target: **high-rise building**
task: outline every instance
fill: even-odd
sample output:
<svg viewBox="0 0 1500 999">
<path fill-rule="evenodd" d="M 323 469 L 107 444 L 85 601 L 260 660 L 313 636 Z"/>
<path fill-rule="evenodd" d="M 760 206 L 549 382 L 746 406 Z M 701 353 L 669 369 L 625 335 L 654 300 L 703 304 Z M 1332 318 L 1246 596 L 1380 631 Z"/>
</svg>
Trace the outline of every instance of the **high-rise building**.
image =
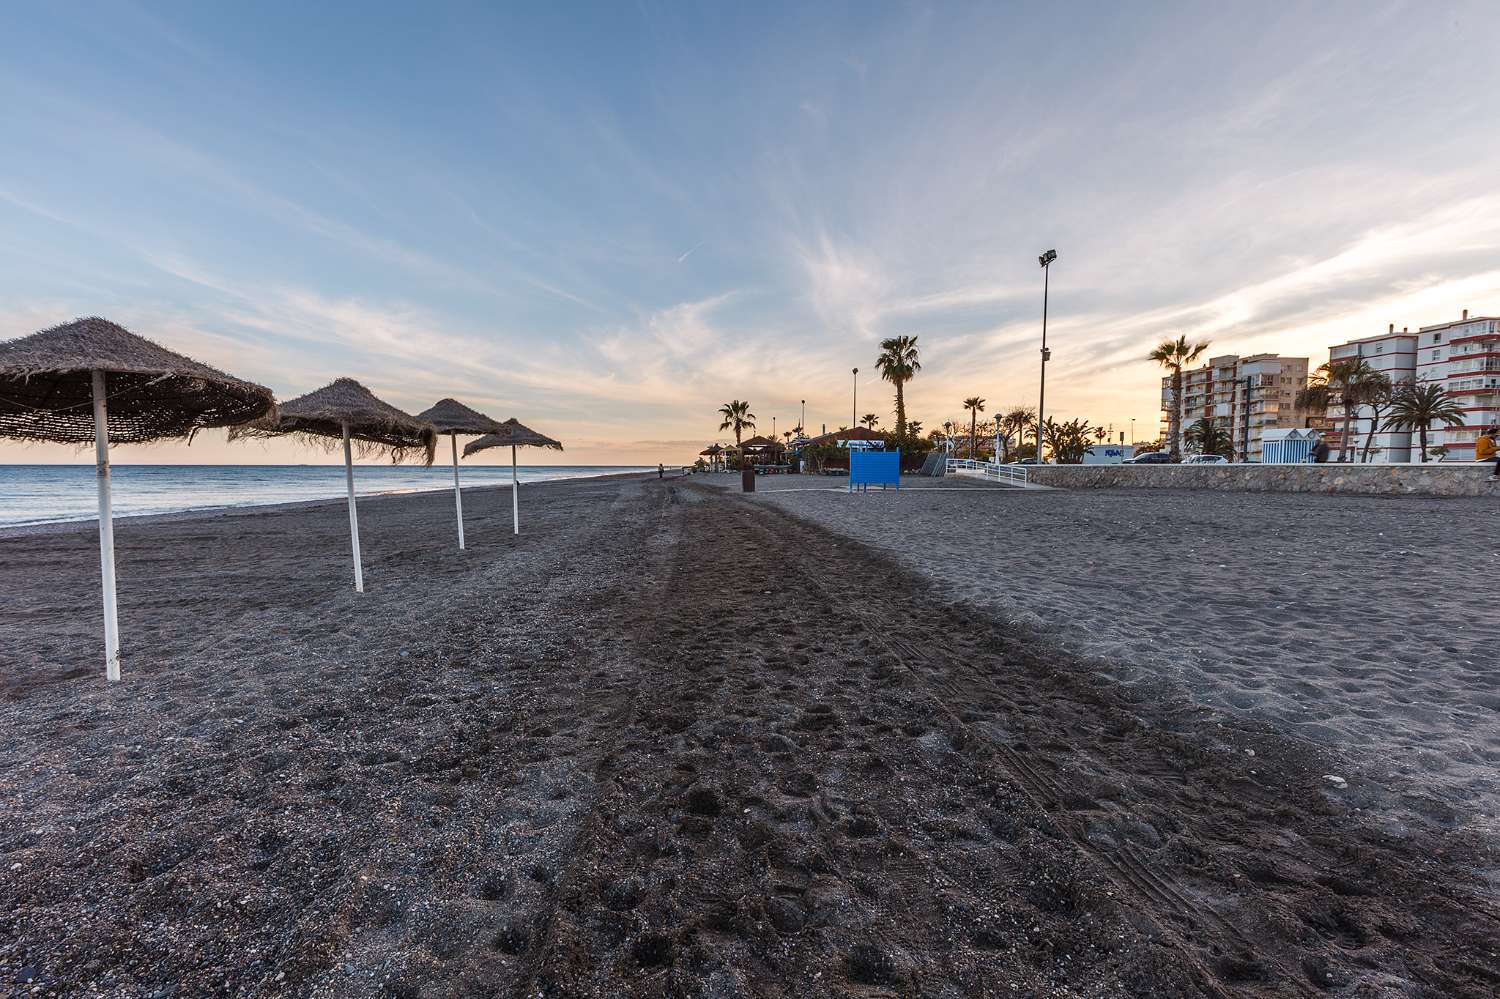
<svg viewBox="0 0 1500 999">
<path fill-rule="evenodd" d="M 1465 414 L 1465 425 L 1454 428 L 1439 426 L 1428 431 L 1429 447 L 1440 446 L 1447 448 L 1447 460 L 1472 460 L 1476 439 L 1485 428 L 1500 425 L 1500 317 L 1471 317 L 1465 309 L 1459 321 L 1421 327 L 1417 335 L 1416 379 L 1421 384 L 1439 384 L 1455 397 Z"/>
<path fill-rule="evenodd" d="M 1392 323 L 1385 334 L 1350 341 L 1330 348 L 1330 362 L 1359 358 L 1365 361 L 1373 370 L 1386 376 L 1394 386 L 1416 381 L 1416 356 L 1418 335 L 1406 329 L 1396 332 Z M 1362 457 L 1366 442 L 1370 445 L 1369 461 L 1384 463 L 1412 461 L 1412 433 L 1382 430 L 1388 411 L 1379 415 L 1380 427 L 1371 427 L 1377 418 L 1375 408 L 1366 405 L 1359 408 L 1354 418 L 1351 445 L 1357 456 Z M 1334 451 L 1341 451 L 1344 412 L 1341 405 L 1330 409 L 1328 414 L 1331 431 L 1324 437 Z"/>
<path fill-rule="evenodd" d="M 1295 406 L 1295 396 L 1306 384 L 1309 359 L 1285 357 L 1270 353 L 1247 356 L 1225 355 L 1211 358 L 1203 367 L 1184 371 L 1181 409 L 1183 433 L 1201 418 L 1228 432 L 1238 460 L 1260 461 L 1263 430 L 1271 428 L 1296 428 L 1304 426 L 1306 414 Z M 1163 439 L 1169 431 L 1168 415 L 1171 411 L 1171 377 L 1162 378 Z"/>
</svg>

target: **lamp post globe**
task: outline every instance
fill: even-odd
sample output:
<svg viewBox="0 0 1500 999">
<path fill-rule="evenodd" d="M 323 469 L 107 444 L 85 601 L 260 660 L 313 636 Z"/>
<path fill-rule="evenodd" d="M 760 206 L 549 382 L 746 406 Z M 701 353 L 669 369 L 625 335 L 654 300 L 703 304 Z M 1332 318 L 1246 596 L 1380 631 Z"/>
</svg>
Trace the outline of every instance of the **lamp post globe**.
<svg viewBox="0 0 1500 999">
<path fill-rule="evenodd" d="M 1044 463 L 1043 452 L 1043 440 L 1045 420 L 1045 366 L 1050 357 L 1050 351 L 1046 343 L 1050 268 L 1050 264 L 1058 258 L 1055 249 L 1049 249 L 1038 257 L 1039 264 L 1044 272 L 1044 299 L 1041 354 L 1040 382 L 1036 432 L 1036 460 L 1038 464 Z"/>
</svg>

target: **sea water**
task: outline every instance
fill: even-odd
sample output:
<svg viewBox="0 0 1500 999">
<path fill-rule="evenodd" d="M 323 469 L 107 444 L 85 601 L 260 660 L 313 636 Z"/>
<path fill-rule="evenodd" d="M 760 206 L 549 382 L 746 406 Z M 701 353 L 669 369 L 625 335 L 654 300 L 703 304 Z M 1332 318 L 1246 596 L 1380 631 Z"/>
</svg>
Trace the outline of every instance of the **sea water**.
<svg viewBox="0 0 1500 999">
<path fill-rule="evenodd" d="M 343 497 L 347 493 L 343 465 L 115 465 L 111 468 L 113 511 L 116 517 Z M 0 465 L 0 527 L 96 519 L 95 466 L 89 465 Z M 393 465 L 355 465 L 355 486 L 358 496 L 452 488 L 452 467 L 436 464 L 431 467 Z M 517 473 L 522 484 L 649 470 L 638 466 L 521 466 Z M 462 484 L 466 487 L 510 483 L 510 466 L 475 466 L 461 469 Z"/>
</svg>

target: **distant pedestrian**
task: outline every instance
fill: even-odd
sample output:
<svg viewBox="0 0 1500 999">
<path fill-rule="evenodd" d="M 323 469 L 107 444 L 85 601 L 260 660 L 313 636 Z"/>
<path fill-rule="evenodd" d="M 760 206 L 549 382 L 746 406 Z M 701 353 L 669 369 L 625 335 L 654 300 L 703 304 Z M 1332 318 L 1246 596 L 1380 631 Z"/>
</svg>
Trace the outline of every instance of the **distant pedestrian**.
<svg viewBox="0 0 1500 999">
<path fill-rule="evenodd" d="M 659 463 L 658 468 L 658 475 L 659 479 L 664 479 L 664 465 L 661 463 Z"/>
<path fill-rule="evenodd" d="M 1490 477 L 1491 481 L 1500 480 L 1500 443 L 1497 443 L 1497 435 L 1500 435 L 1500 428 L 1492 427 L 1487 428 L 1476 441 L 1475 456 L 1477 462 L 1495 461 L 1495 471 Z"/>
<path fill-rule="evenodd" d="M 1326 441 L 1319 439 L 1311 453 L 1314 463 L 1326 463 L 1328 460 L 1330 449 Z"/>
</svg>

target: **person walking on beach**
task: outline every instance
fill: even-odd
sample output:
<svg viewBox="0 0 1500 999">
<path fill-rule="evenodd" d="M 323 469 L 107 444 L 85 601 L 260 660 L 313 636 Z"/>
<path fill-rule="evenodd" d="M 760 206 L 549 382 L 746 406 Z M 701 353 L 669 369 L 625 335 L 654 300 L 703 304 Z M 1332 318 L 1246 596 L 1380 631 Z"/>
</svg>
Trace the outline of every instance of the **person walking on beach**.
<svg viewBox="0 0 1500 999">
<path fill-rule="evenodd" d="M 1320 439 L 1312 450 L 1311 456 L 1314 463 L 1326 463 L 1329 457 L 1330 449 L 1325 440 Z"/>
<path fill-rule="evenodd" d="M 1500 434 L 1500 428 L 1492 427 L 1486 429 L 1478 438 L 1476 442 L 1475 455 L 1476 462 L 1495 461 L 1495 470 L 1489 478 L 1493 481 L 1500 480 L 1500 447 L 1497 447 L 1497 434 Z"/>
<path fill-rule="evenodd" d="M 658 475 L 659 479 L 664 479 L 664 464 L 659 463 L 658 468 Z"/>
</svg>

